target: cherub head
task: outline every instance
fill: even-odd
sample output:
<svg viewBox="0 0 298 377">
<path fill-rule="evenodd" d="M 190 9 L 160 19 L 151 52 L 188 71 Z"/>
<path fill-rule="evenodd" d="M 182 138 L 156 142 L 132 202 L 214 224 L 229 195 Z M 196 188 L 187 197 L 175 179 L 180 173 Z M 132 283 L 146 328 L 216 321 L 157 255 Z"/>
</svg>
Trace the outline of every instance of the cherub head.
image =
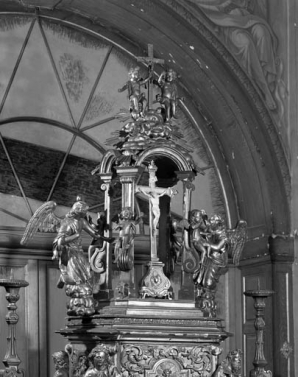
<svg viewBox="0 0 298 377">
<path fill-rule="evenodd" d="M 240 375 L 242 367 L 242 351 L 239 349 L 234 350 L 229 352 L 226 359 L 224 363 L 223 363 L 226 370 L 231 371 L 236 377 L 236 375 Z"/>
<path fill-rule="evenodd" d="M 121 220 L 129 220 L 133 218 L 133 213 L 130 207 L 123 207 L 121 212 L 119 216 Z"/>
<path fill-rule="evenodd" d="M 92 350 L 89 355 L 89 358 L 92 363 L 97 370 L 99 370 L 103 367 L 109 364 L 110 364 L 110 359 L 109 350 L 105 345 L 101 344 L 92 349 Z"/>
<path fill-rule="evenodd" d="M 77 196 L 76 201 L 73 205 L 69 213 L 71 215 L 76 215 L 80 217 L 85 217 L 89 208 L 89 207 L 86 203 L 82 198 L 81 196 Z"/>
<path fill-rule="evenodd" d="M 219 230 L 224 228 L 224 222 L 221 216 L 219 215 L 212 215 L 210 219 L 210 224 L 211 230 L 216 231 L 214 230 Z"/>
<path fill-rule="evenodd" d="M 177 77 L 177 76 L 176 72 L 172 69 L 171 68 L 167 70 L 166 75 L 166 81 L 170 82 L 176 79 Z"/>
<path fill-rule="evenodd" d="M 128 74 L 130 81 L 137 81 L 139 78 L 139 72 L 140 68 L 138 67 L 134 67 L 129 70 Z"/>
<path fill-rule="evenodd" d="M 192 225 L 196 225 L 203 221 L 204 217 L 206 214 L 205 210 L 201 209 L 203 210 L 194 209 L 196 210 L 192 210 L 190 214 L 190 224 Z"/>
<path fill-rule="evenodd" d="M 65 351 L 59 351 L 54 353 L 53 352 L 52 356 L 55 366 L 56 372 L 54 376 L 68 376 L 69 364 L 69 357 L 67 352 Z"/>
</svg>

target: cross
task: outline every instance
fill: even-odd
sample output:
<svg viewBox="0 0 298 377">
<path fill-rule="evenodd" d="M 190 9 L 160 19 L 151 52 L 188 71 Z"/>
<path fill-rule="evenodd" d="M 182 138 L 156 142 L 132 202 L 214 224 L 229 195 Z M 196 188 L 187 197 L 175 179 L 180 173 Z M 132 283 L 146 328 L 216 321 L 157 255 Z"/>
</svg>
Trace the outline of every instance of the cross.
<svg viewBox="0 0 298 377">
<path fill-rule="evenodd" d="M 155 262 L 159 260 L 157 254 L 156 236 L 157 226 L 160 216 L 159 198 L 162 196 L 167 195 L 171 197 L 178 193 L 171 188 L 157 188 L 155 182 L 157 181 L 156 174 L 157 168 L 153 160 L 148 167 L 149 175 L 149 187 L 137 185 L 136 188 L 136 193 L 140 192 L 149 198 L 149 220 L 151 247 L 151 261 Z"/>
<path fill-rule="evenodd" d="M 146 63 L 148 64 L 148 68 L 149 74 L 153 71 L 154 64 L 156 63 L 163 64 L 164 62 L 164 60 L 162 59 L 158 59 L 153 57 L 153 46 L 152 44 L 148 44 L 148 56 L 146 57 L 137 57 L 137 61 L 140 62 Z M 150 109 L 152 108 L 153 98 L 153 94 L 152 85 L 153 81 L 152 77 L 149 81 L 148 88 L 148 108 Z"/>
</svg>

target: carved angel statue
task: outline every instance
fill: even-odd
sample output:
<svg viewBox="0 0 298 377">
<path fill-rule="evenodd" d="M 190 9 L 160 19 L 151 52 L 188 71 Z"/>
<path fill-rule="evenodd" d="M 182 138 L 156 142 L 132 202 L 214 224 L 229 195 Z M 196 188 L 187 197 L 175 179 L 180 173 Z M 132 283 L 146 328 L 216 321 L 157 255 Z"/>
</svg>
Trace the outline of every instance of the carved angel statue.
<svg viewBox="0 0 298 377">
<path fill-rule="evenodd" d="M 210 289 L 215 289 L 218 278 L 221 268 L 227 267 L 228 259 L 228 255 L 231 254 L 235 265 L 239 263 L 240 256 L 244 245 L 246 234 L 246 222 L 242 220 L 239 221 L 235 229 L 227 229 L 222 218 L 218 215 L 213 215 L 209 221 L 209 229 L 205 234 L 206 240 L 203 242 L 207 251 L 201 263 L 201 267 L 200 272 L 196 279 L 197 284 Z"/>
<path fill-rule="evenodd" d="M 130 207 L 124 207 L 119 215 L 119 220 L 117 226 L 113 229 L 119 231 L 119 235 L 116 240 L 115 247 L 114 251 L 115 259 L 114 263 L 116 263 L 118 268 L 123 271 L 130 270 L 133 265 L 133 259 L 132 248 L 134 243 L 134 239 L 136 232 L 136 226 L 142 221 L 143 213 L 141 213 L 139 217 L 135 219 L 132 211 Z"/>
<path fill-rule="evenodd" d="M 26 244 L 29 238 L 33 237 L 37 230 L 44 232 L 49 231 L 58 233 L 53 242 L 53 255 L 52 259 L 59 259 L 60 276 L 57 284 L 58 288 L 63 288 L 65 285 L 66 295 L 70 297 L 69 309 L 67 313 L 71 315 L 91 315 L 95 312 L 92 291 L 92 273 L 89 262 L 85 255 L 82 245 L 82 239 L 81 234 L 83 230 L 89 234 L 95 239 L 103 238 L 89 223 L 86 218 L 87 212 L 89 208 L 87 204 L 78 196 L 70 211 L 66 214 L 64 218 L 55 215 L 54 211 L 57 205 L 52 201 L 47 202 L 38 208 L 30 220 L 26 228 L 20 244 Z"/>
<path fill-rule="evenodd" d="M 176 119 L 176 108 L 179 100 L 178 93 L 178 89 L 176 84 L 177 74 L 173 69 L 169 68 L 168 70 L 161 73 L 157 81 L 153 82 L 158 85 L 161 89 L 161 94 L 157 95 L 156 100 L 160 102 L 163 107 L 165 111 L 165 121 L 168 122 L 173 118 Z M 180 99 L 183 100 L 183 98 Z"/>
<path fill-rule="evenodd" d="M 211 315 L 215 315 L 216 306 L 214 297 L 218 281 L 220 276 L 228 264 L 228 257 L 232 256 L 233 264 L 238 265 L 242 250 L 245 242 L 247 223 L 241 219 L 235 229 L 227 229 L 222 218 L 218 215 L 214 215 L 209 219 L 204 210 L 193 210 L 190 215 L 190 221 L 184 220 L 183 223 L 189 234 L 191 251 L 195 253 L 195 257 L 197 264 L 193 274 L 193 278 L 197 292 L 197 300 L 201 308 L 208 311 Z"/>
<path fill-rule="evenodd" d="M 144 93 L 143 94 L 141 90 L 141 86 L 143 86 L 149 81 L 152 76 L 152 71 L 149 72 L 149 76 L 145 79 L 140 78 L 139 74 L 140 68 L 138 67 L 134 67 L 129 70 L 128 75 L 129 79 L 125 85 L 122 88 L 118 89 L 118 92 L 122 92 L 127 89 L 128 91 L 128 95 L 130 102 L 130 110 L 133 112 L 145 111 L 147 108 L 147 100 Z"/>
</svg>

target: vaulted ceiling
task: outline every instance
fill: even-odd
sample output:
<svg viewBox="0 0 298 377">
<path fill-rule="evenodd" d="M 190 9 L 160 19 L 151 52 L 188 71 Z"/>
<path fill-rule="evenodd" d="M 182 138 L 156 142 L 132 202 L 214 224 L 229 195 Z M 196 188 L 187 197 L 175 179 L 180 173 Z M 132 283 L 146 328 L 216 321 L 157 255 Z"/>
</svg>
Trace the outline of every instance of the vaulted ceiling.
<svg viewBox="0 0 298 377">
<path fill-rule="evenodd" d="M 154 57 L 164 59 L 164 64 L 156 64 L 154 68 L 157 75 L 166 67 L 174 68 L 179 75 L 179 90 L 184 100 L 179 110 L 183 121 L 181 125 L 188 141 L 195 150 L 198 146 L 197 161 L 204 168 L 214 170 L 229 225 L 234 226 L 239 217 L 248 221 L 250 240 L 260 239 L 255 245 L 253 253 L 266 252 L 268 234 L 289 232 L 290 224 L 289 206 L 290 184 L 287 159 L 274 119 L 261 94 L 242 68 L 213 32 L 210 22 L 199 8 L 185 0 L 100 0 L 34 0 L 13 1 L 2 0 L 0 4 L 2 29 L 9 28 L 11 14 L 23 20 L 24 37 L 21 42 L 17 35 L 14 43 L 20 43 L 19 54 L 14 58 L 20 67 L 26 53 L 36 55 L 35 66 L 30 67 L 34 71 L 44 67 L 44 82 L 39 82 L 41 92 L 48 90 L 51 94 L 49 103 L 34 104 L 36 108 L 46 107 L 48 116 L 46 122 L 42 111 L 33 117 L 31 112 L 18 114 L 18 105 L 30 110 L 30 97 L 26 98 L 26 92 L 21 93 L 26 105 L 17 102 L 21 90 L 15 85 L 18 73 L 24 80 L 28 72 L 24 69 L 23 74 L 15 67 L 5 66 L 6 74 L 1 67 L 2 99 L 0 125 L 4 149 L 14 143 L 15 154 L 21 153 L 21 146 L 10 138 L 8 124 L 17 124 L 50 123 L 60 130 L 53 134 L 53 140 L 48 139 L 43 147 L 56 150 L 55 169 L 61 172 L 70 161 L 67 157 L 83 159 L 86 163 L 82 170 L 99 160 L 105 148 L 102 137 L 107 138 L 113 129 L 119 127 L 119 121 L 115 123 L 115 111 L 109 110 L 110 101 L 94 101 L 102 92 L 97 91 L 99 79 L 104 87 L 114 87 L 115 91 L 124 84 L 118 80 L 126 76 L 127 68 L 141 56 L 147 55 L 147 44 L 154 44 Z M 53 49 L 55 37 L 62 39 L 72 29 L 72 36 L 82 45 L 93 42 L 99 46 L 89 58 L 97 63 L 90 65 L 82 96 L 85 107 L 76 106 L 75 98 L 71 100 L 62 75 L 67 75 L 67 55 L 72 53 L 67 44 L 60 44 L 60 51 Z M 44 42 L 42 51 L 34 50 L 34 42 L 38 32 Z M 123 106 L 125 96 L 114 97 L 115 108 Z M 54 190 L 53 185 L 49 185 L 43 199 L 50 197 Z M 60 180 L 60 195 L 66 187 Z M 106 60 L 112 56 L 115 62 L 106 64 Z M 69 183 L 72 169 L 64 179 Z M 92 114 L 99 110 L 101 114 L 94 119 Z M 47 163 L 47 172 L 51 171 L 52 163 Z M 100 133 L 95 132 L 98 126 L 103 126 Z M 56 90 L 53 86 L 54 80 L 60 88 Z M 52 178 L 53 183 L 58 173 L 53 173 Z M 116 63 L 120 55 L 121 64 Z M 57 67 L 63 68 L 59 74 Z M 18 133 L 23 134 L 20 127 Z M 22 141 L 26 141 L 25 134 Z M 89 185 L 87 177 L 85 183 Z"/>
</svg>

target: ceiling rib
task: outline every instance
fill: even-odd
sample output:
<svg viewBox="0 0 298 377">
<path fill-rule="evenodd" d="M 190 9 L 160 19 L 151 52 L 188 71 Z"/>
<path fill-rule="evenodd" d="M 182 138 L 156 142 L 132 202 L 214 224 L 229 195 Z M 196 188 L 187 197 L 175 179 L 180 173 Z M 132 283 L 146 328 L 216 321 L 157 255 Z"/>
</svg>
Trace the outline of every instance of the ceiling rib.
<svg viewBox="0 0 298 377">
<path fill-rule="evenodd" d="M 61 91 L 64 100 L 70 117 L 72 123 L 74 128 L 77 128 L 75 121 L 68 102 L 67 99 L 59 74 L 51 51 L 45 33 L 41 24 L 41 21 L 38 15 L 38 22 L 41 33 L 51 62 L 52 67 Z"/>
<path fill-rule="evenodd" d="M 93 86 L 85 107 L 82 114 L 77 126 L 78 131 L 84 119 L 86 113 L 88 109 L 99 81 L 101 77 L 113 47 L 114 46 L 111 46 L 108 52 L 102 65 L 98 75 Z M 60 166 L 48 196 L 47 201 L 49 201 L 50 200 L 56 186 L 56 185 L 65 165 L 67 158 L 69 155 L 75 141 L 77 135 L 74 134 L 70 143 L 68 147 L 68 149 Z"/>
<path fill-rule="evenodd" d="M 1 114 L 8 95 L 10 89 L 14 79 L 19 66 L 21 60 L 23 56 L 25 49 L 27 45 L 33 29 L 33 27 L 35 23 L 35 19 L 34 18 L 30 26 L 27 34 L 23 44 L 17 60 L 8 84 L 3 97 L 0 107 L 0 114 Z"/>
<path fill-rule="evenodd" d="M 6 214 L 22 221 L 26 223 L 28 222 L 28 219 L 26 219 L 20 216 L 5 209 L 1 207 L 0 208 L 0 212 L 2 212 Z"/>
<path fill-rule="evenodd" d="M 102 154 L 106 153 L 106 149 L 93 139 L 76 128 L 70 126 L 58 121 L 41 117 L 29 116 L 24 116 L 22 117 L 13 117 L 0 120 L 0 127 L 7 124 L 11 123 L 28 122 L 32 122 L 49 125 L 53 125 L 54 126 L 65 130 L 81 138 L 91 145 Z"/>
<path fill-rule="evenodd" d="M 103 62 L 100 70 L 95 81 L 91 91 L 85 107 L 78 123 L 78 129 L 80 128 L 84 119 L 86 114 L 94 95 L 96 89 L 98 85 L 100 79 L 108 61 L 108 60 L 113 48 L 113 46 L 111 45 L 107 53 Z"/>
<path fill-rule="evenodd" d="M 68 149 L 64 156 L 63 160 L 59 168 L 59 170 L 56 176 L 50 191 L 48 196 L 47 201 L 49 201 L 50 200 L 57 183 L 60 175 L 65 165 L 67 158 L 69 155 L 71 149 L 75 141 L 76 137 L 76 135 L 73 135 L 72 139 L 68 147 Z"/>
<path fill-rule="evenodd" d="M 94 123 L 88 126 L 86 126 L 82 128 L 81 127 L 81 132 L 83 132 L 89 129 L 91 129 L 103 124 L 104 124 L 112 120 L 116 119 L 116 116 L 111 116 L 113 117 L 109 117 Z"/>
</svg>

